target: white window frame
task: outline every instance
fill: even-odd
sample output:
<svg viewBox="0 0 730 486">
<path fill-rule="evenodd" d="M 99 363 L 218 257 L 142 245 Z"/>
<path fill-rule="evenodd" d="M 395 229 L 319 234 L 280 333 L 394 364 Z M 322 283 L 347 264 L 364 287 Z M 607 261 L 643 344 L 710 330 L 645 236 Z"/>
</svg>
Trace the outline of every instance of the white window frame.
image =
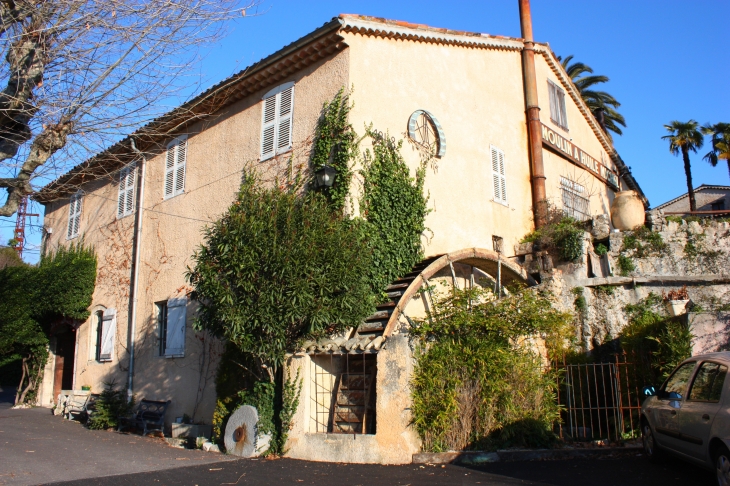
<svg viewBox="0 0 730 486">
<path fill-rule="evenodd" d="M 80 191 L 70 197 L 69 207 L 69 211 L 67 231 L 67 240 L 73 239 L 79 236 L 80 232 L 80 223 L 82 207 L 83 195 L 81 191 Z"/>
<path fill-rule="evenodd" d="M 119 175 L 118 198 L 117 218 L 120 219 L 130 215 L 134 213 L 135 205 L 136 175 L 137 172 L 135 163 L 121 169 Z"/>
<path fill-rule="evenodd" d="M 568 132 L 567 112 L 565 98 L 565 93 L 563 89 L 551 80 L 548 80 L 548 86 L 550 109 L 550 117 L 552 122 L 559 127 Z"/>
<path fill-rule="evenodd" d="M 165 173 L 163 191 L 164 199 L 169 199 L 185 192 L 186 163 L 187 153 L 187 135 L 183 135 L 176 138 L 167 145 L 167 149 L 165 157 Z"/>
<path fill-rule="evenodd" d="M 288 82 L 269 91 L 262 98 L 262 121 L 260 151 L 260 160 L 264 161 L 291 150 L 293 135 L 293 116 L 295 96 L 294 82 Z M 282 100 L 286 101 L 286 96 L 281 96 L 289 94 L 289 110 L 282 113 L 282 109 L 286 110 L 286 104 L 282 105 Z M 283 135 L 287 139 L 282 139 Z"/>
<path fill-rule="evenodd" d="M 490 164 L 492 176 L 493 201 L 508 207 L 508 200 L 506 192 L 506 164 L 504 151 L 494 146 L 490 146 Z"/>
</svg>

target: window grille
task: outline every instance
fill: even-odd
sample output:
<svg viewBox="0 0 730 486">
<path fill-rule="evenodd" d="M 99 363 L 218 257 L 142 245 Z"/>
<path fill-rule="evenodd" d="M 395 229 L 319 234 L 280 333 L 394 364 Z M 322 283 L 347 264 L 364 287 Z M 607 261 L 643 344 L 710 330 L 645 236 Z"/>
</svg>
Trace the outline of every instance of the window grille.
<svg viewBox="0 0 730 486">
<path fill-rule="evenodd" d="M 560 182 L 564 214 L 572 217 L 580 221 L 590 219 L 590 202 L 586 194 L 585 187 L 565 177 L 561 177 Z"/>
<path fill-rule="evenodd" d="M 263 99 L 261 146 L 261 161 L 266 160 L 289 150 L 292 144 L 294 93 L 294 83 L 287 83 L 268 92 Z"/>
<path fill-rule="evenodd" d="M 79 192 L 71 197 L 69 207 L 69 215 L 68 222 L 67 239 L 71 239 L 76 237 L 79 235 L 82 204 L 82 194 Z"/>
<path fill-rule="evenodd" d="M 185 188 L 186 157 L 187 147 L 187 136 L 182 136 L 169 143 L 167 147 L 164 195 L 165 199 L 173 197 L 184 192 Z"/>
<path fill-rule="evenodd" d="M 120 218 L 127 216 L 133 213 L 134 209 L 134 200 L 136 171 L 133 166 L 128 166 L 120 171 L 119 181 L 118 202 L 118 206 L 117 217 Z"/>
<path fill-rule="evenodd" d="M 551 121 L 565 130 L 568 130 L 567 118 L 565 100 L 565 94 L 563 90 L 553 82 L 548 80 L 548 85 L 550 108 Z"/>
<path fill-rule="evenodd" d="M 491 147 L 491 157 L 494 194 L 494 201 L 507 205 L 505 166 L 505 161 L 504 152 L 495 147 Z"/>
</svg>

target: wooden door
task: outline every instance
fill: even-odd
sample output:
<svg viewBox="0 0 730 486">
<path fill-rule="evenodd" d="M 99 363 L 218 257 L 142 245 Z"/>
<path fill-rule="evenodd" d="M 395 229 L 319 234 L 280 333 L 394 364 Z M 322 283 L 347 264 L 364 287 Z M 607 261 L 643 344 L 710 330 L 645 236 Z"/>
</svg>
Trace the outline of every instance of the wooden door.
<svg viewBox="0 0 730 486">
<path fill-rule="evenodd" d="M 56 352 L 54 372 L 54 377 L 53 400 L 55 401 L 62 390 L 70 390 L 73 386 L 74 360 L 75 352 L 75 331 L 68 330 L 68 331 L 60 333 L 56 335 Z"/>
</svg>

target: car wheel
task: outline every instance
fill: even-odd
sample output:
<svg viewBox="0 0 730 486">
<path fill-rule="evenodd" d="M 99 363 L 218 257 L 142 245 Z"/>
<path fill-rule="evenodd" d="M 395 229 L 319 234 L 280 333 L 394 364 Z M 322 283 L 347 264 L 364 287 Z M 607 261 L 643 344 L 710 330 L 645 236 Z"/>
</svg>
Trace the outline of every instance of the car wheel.
<svg viewBox="0 0 730 486">
<path fill-rule="evenodd" d="M 717 451 L 714 458 L 717 480 L 719 486 L 730 486 L 730 454 L 727 448 L 723 447 Z"/>
<path fill-rule="evenodd" d="M 659 461 L 661 457 L 661 452 L 659 448 L 656 443 L 653 432 L 650 425 L 645 419 L 642 423 L 642 435 L 643 449 L 644 453 L 650 461 L 655 462 Z"/>
</svg>

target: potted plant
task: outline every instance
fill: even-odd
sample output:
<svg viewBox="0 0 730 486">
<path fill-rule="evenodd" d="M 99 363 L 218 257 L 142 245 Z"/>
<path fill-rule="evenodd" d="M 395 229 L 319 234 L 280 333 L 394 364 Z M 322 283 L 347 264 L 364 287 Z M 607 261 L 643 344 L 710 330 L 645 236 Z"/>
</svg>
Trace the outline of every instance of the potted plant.
<svg viewBox="0 0 730 486">
<path fill-rule="evenodd" d="M 82 385 L 81 388 L 82 391 L 91 391 L 91 386 L 89 385 Z"/>
<path fill-rule="evenodd" d="M 662 294 L 668 313 L 672 316 L 678 316 L 686 313 L 686 306 L 689 301 L 689 297 L 686 285 L 681 288 L 675 290 L 671 290 L 666 294 Z"/>
</svg>

